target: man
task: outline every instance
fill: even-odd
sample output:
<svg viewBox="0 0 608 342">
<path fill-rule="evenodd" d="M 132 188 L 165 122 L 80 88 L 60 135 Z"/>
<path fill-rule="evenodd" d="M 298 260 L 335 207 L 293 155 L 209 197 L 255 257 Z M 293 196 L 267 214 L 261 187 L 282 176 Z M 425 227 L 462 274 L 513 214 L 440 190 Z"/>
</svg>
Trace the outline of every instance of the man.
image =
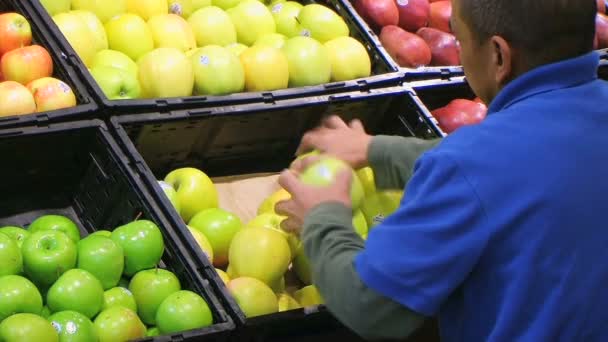
<svg viewBox="0 0 608 342">
<path fill-rule="evenodd" d="M 311 163 L 310 159 L 298 162 L 280 176 L 280 184 L 293 195 L 291 200 L 277 204 L 277 211 L 288 216 L 282 228 L 294 231 L 302 227 L 301 236 L 312 267 L 313 279 L 331 312 L 354 331 L 367 338 L 406 338 L 426 317 L 438 315 L 442 339 L 448 341 L 608 341 L 608 226 L 604 217 L 608 211 L 608 85 L 596 78 L 598 58 L 592 51 L 596 5 L 594 0 L 453 0 L 452 28 L 461 44 L 461 58 L 470 86 L 490 106 L 488 118 L 479 125 L 461 128 L 418 158 L 399 210 L 371 231 L 365 244 L 352 230 L 349 191 L 351 173 L 343 173 L 331 187 L 323 188 L 306 186 L 297 180 L 297 173 Z M 346 161 L 356 168 L 369 164 L 374 170 L 379 188 L 403 187 L 408 180 L 408 160 L 423 152 L 404 138 L 367 135 L 357 120 L 348 125 L 334 117 L 304 136 L 300 152 L 315 148 Z"/>
</svg>

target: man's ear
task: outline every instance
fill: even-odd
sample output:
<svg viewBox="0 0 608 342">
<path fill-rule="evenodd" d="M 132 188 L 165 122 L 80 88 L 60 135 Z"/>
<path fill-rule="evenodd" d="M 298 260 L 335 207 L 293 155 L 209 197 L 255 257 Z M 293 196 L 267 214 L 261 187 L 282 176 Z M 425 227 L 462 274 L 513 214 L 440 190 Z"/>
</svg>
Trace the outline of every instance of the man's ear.
<svg viewBox="0 0 608 342">
<path fill-rule="evenodd" d="M 494 69 L 496 70 L 495 75 L 496 79 L 495 80 L 499 87 L 503 86 L 511 80 L 513 76 L 514 68 L 513 50 L 507 41 L 503 38 L 499 36 L 493 36 L 491 39 L 491 45 L 493 57 L 492 61 Z"/>
</svg>

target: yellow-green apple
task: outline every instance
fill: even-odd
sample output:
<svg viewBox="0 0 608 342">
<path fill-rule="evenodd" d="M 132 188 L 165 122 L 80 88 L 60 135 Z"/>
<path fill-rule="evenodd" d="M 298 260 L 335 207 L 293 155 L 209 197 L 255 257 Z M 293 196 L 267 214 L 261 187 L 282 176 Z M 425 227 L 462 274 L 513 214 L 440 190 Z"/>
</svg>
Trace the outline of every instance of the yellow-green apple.
<svg viewBox="0 0 608 342">
<path fill-rule="evenodd" d="M 51 312 L 47 305 L 43 306 L 41 312 L 40 311 L 40 316 L 45 318 L 46 319 L 51 316 Z"/>
<path fill-rule="evenodd" d="M 214 184 L 208 176 L 203 172 L 194 168 L 182 168 L 171 171 L 165 178 L 164 181 L 174 188 L 177 192 L 180 205 L 180 214 L 183 220 L 187 223 L 196 213 L 209 208 L 214 208 L 218 206 L 218 194 Z"/>
<path fill-rule="evenodd" d="M 304 307 L 312 306 L 317 305 L 324 304 L 324 301 L 317 288 L 313 285 L 308 285 L 299 290 L 294 293 L 294 299 L 300 303 Z"/>
<path fill-rule="evenodd" d="M 230 278 L 226 272 L 220 269 L 215 268 L 215 270 L 220 278 L 223 282 L 226 286 L 230 280 Z"/>
<path fill-rule="evenodd" d="M 25 47 L 19 48 L 8 52 L 3 55 L 0 62 L 3 76 L 6 81 L 15 81 L 25 85 L 34 80 L 45 77 L 50 77 L 53 72 L 53 62 L 51 57 L 46 49 L 38 45 L 33 45 Z"/>
<path fill-rule="evenodd" d="M 322 43 L 324 43 L 335 38 L 349 35 L 349 29 L 342 17 L 328 7 L 318 4 L 309 4 L 302 8 L 298 16 L 298 21 L 306 31 L 304 35 L 312 37 Z"/>
<path fill-rule="evenodd" d="M 46 303 L 53 314 L 60 311 L 71 310 L 79 312 L 90 318 L 94 317 L 102 308 L 104 291 L 101 282 L 92 274 L 86 270 L 78 269 L 71 269 L 62 274 L 57 280 L 49 289 L 46 298 Z"/>
<path fill-rule="evenodd" d="M 237 41 L 246 45 L 251 45 L 260 37 L 264 35 L 276 32 L 276 28 L 273 16 L 266 6 L 260 2 L 255 0 L 246 0 L 241 2 L 236 6 L 227 11 L 236 29 L 237 35 Z"/>
<path fill-rule="evenodd" d="M 59 335 L 60 341 L 97 341 L 97 333 L 93 324 L 89 318 L 78 312 L 70 310 L 56 312 L 47 318 Z"/>
<path fill-rule="evenodd" d="M 127 9 L 126 0 L 114 0 L 110 1 L 100 0 L 71 0 L 72 2 L 71 6 L 73 10 L 84 10 L 89 11 L 95 14 L 98 19 L 103 23 L 107 22 L 110 19 L 115 16 L 125 13 Z"/>
<path fill-rule="evenodd" d="M 326 42 L 325 45 L 328 51 L 332 69 L 331 74 L 331 80 L 335 82 L 355 79 L 370 76 L 371 72 L 371 61 L 368 53 L 364 46 L 357 40 L 351 37 L 339 37 Z"/>
<path fill-rule="evenodd" d="M 287 37 L 282 34 L 278 33 L 270 33 L 272 34 L 267 34 L 262 36 L 257 39 L 253 45 L 254 46 L 260 46 L 260 45 L 272 47 L 279 49 L 281 49 L 284 45 L 287 40 Z"/>
<path fill-rule="evenodd" d="M 141 96 L 141 88 L 137 76 L 130 73 L 124 70 L 113 67 L 105 66 L 98 66 L 89 70 L 94 79 L 103 92 L 106 97 L 111 100 L 136 99 Z"/>
<path fill-rule="evenodd" d="M 149 327 L 146 332 L 146 337 L 151 337 L 158 336 L 160 335 L 160 331 L 158 327 L 154 326 L 155 327 Z"/>
<path fill-rule="evenodd" d="M 375 226 L 379 224 L 388 216 L 397 210 L 400 204 L 401 199 L 403 195 L 403 191 L 397 190 L 381 190 L 383 191 L 378 191 L 369 196 L 364 199 L 361 205 L 361 210 L 367 221 L 369 230 L 370 230 Z"/>
<path fill-rule="evenodd" d="M 235 27 L 231 20 L 229 15 L 225 11 L 218 7 L 214 6 L 208 6 L 197 10 L 187 19 L 192 29 L 196 38 L 197 46 L 202 47 L 209 45 L 218 45 L 223 46 L 237 42 L 237 36 Z"/>
<path fill-rule="evenodd" d="M 95 47 L 96 52 L 106 49 L 108 49 L 108 42 L 107 37 L 104 26 L 102 22 L 93 12 L 84 10 L 76 10 L 70 12 L 79 16 L 85 23 L 90 30 L 92 39 L 92 43 Z"/>
<path fill-rule="evenodd" d="M 193 228 L 198 230 L 203 233 L 210 243 L 213 249 L 213 265 L 217 267 L 225 266 L 228 262 L 229 249 L 234 236 L 242 229 L 242 222 L 237 216 L 225 210 L 217 208 L 210 208 L 199 212 L 189 220 L 188 225 Z"/>
<path fill-rule="evenodd" d="M 43 304 L 42 298 L 38 289 L 31 281 L 24 277 L 16 275 L 7 275 L 0 277 L 0 322 L 11 315 L 17 313 L 27 313 L 40 314 L 42 310 Z"/>
<path fill-rule="evenodd" d="M 257 213 L 259 215 L 265 213 L 274 213 L 276 214 L 275 210 L 275 206 L 278 202 L 290 199 L 291 195 L 285 189 L 281 188 L 272 194 L 264 200 L 258 208 Z"/>
<path fill-rule="evenodd" d="M 126 13 L 113 17 L 105 23 L 105 28 L 110 49 L 122 52 L 135 61 L 143 55 L 154 49 L 154 42 L 151 31 L 145 21 L 140 17 L 134 14 Z"/>
<path fill-rule="evenodd" d="M 36 105 L 32 94 L 25 86 L 17 82 L 11 81 L 7 81 L 3 82 L 0 82 L 0 116 L 6 116 L 26 114 L 30 114 L 36 112 Z"/>
<path fill-rule="evenodd" d="M 229 263 L 236 275 L 256 278 L 262 281 L 271 287 L 277 284 L 286 272 L 291 261 L 291 250 L 284 236 L 272 229 L 253 227 L 240 230 L 234 237 L 230 246 L 229 255 Z"/>
<path fill-rule="evenodd" d="M 149 52 L 143 56 L 138 60 L 138 77 L 142 91 L 142 97 L 147 98 L 172 97 L 182 97 L 191 96 L 193 91 L 194 81 L 193 67 L 190 61 L 183 52 L 175 48 L 160 48 Z"/>
<path fill-rule="evenodd" d="M 352 173 L 352 182 L 350 192 L 351 202 L 353 210 L 356 210 L 362 202 L 364 192 L 360 181 L 350 166 L 343 161 L 339 159 L 327 156 L 324 156 L 304 170 L 299 176 L 300 180 L 304 183 L 310 185 L 323 187 L 324 186 L 328 186 L 334 182 L 338 174 L 346 170 L 350 170 Z"/>
<path fill-rule="evenodd" d="M 79 241 L 77 245 L 78 253 L 77 268 L 88 271 L 96 277 L 101 283 L 105 290 L 115 287 L 120 279 L 124 269 L 124 254 L 121 246 L 108 237 L 91 235 Z"/>
<path fill-rule="evenodd" d="M 12 50 L 30 45 L 32 41 L 32 34 L 30 25 L 26 18 L 17 13 L 11 12 L 0 14 L 0 35 L 2 38 L 0 41 L 0 56 Z"/>
<path fill-rule="evenodd" d="M 245 316 L 249 318 L 278 312 L 279 307 L 277 297 L 269 286 L 257 279 L 249 277 L 240 277 L 230 281 L 227 286 L 230 293 L 232 295 L 242 311 L 244 312 Z"/>
<path fill-rule="evenodd" d="M 288 39 L 282 49 L 286 56 L 288 61 L 289 75 L 289 87 L 296 87 L 316 85 L 326 83 L 330 81 L 331 73 L 331 64 L 328 52 L 324 45 L 309 37 L 299 36 Z"/>
<path fill-rule="evenodd" d="M 75 267 L 77 259 L 77 249 L 75 244 L 68 235 L 61 231 L 57 230 L 42 230 L 31 233 L 25 240 L 22 247 L 22 254 L 24 266 L 24 272 L 33 282 L 42 287 L 47 287 L 54 283 L 63 273 Z"/>
<path fill-rule="evenodd" d="M 120 306 L 114 306 L 99 313 L 95 319 L 94 323 L 97 333 L 100 342 L 129 341 L 145 337 L 146 333 L 146 327 L 142 322 L 135 312 L 127 308 Z"/>
<path fill-rule="evenodd" d="M 193 11 L 194 12 L 199 9 L 204 7 L 211 6 L 212 4 L 212 0 L 190 0 L 192 1 Z"/>
<path fill-rule="evenodd" d="M 39 0 L 40 2 L 46 10 L 51 16 L 53 16 L 60 13 L 67 12 L 70 10 L 72 3 L 73 0 Z"/>
<path fill-rule="evenodd" d="M 114 306 L 122 306 L 137 312 L 137 308 L 134 296 L 127 288 L 121 287 L 114 287 L 109 289 L 104 292 L 104 301 L 102 307 L 102 311 Z"/>
<path fill-rule="evenodd" d="M 86 22 L 78 15 L 74 13 L 67 12 L 63 13 L 59 13 L 52 17 L 54 22 L 85 65 L 90 67 L 90 63 L 93 57 L 98 50 L 96 45 L 91 43 L 94 41 L 94 36 Z"/>
<path fill-rule="evenodd" d="M 51 77 L 43 77 L 30 82 L 27 86 L 28 90 L 32 93 L 37 107 L 37 112 L 41 112 L 73 107 L 76 106 L 77 102 L 76 96 L 70 86 L 61 80 Z"/>
<path fill-rule="evenodd" d="M 248 49 L 248 46 L 245 45 L 240 43 L 233 43 L 226 46 L 227 49 L 236 56 L 239 57 L 244 51 Z"/>
<path fill-rule="evenodd" d="M 148 325 L 156 325 L 156 312 L 163 300 L 173 293 L 181 290 L 181 286 L 177 277 L 170 271 L 158 268 L 140 271 L 130 280 L 129 289 L 135 299 L 137 306 L 137 313 L 144 323 Z"/>
<path fill-rule="evenodd" d="M 288 1 L 286 2 L 282 2 L 271 5 L 270 9 L 276 24 L 276 31 L 290 38 L 301 35 L 304 28 L 300 24 L 297 19 L 300 11 L 303 7 L 303 5 L 294 1 Z"/>
<path fill-rule="evenodd" d="M 283 51 L 271 47 L 263 46 L 255 46 L 247 49 L 239 55 L 245 71 L 245 87 L 247 91 L 258 91 L 284 89 L 288 87 L 289 79 L 289 68 L 287 58 Z"/>
<path fill-rule="evenodd" d="M 232 279 L 237 277 L 237 276 L 233 270 L 233 269 L 230 264 L 229 264 L 226 269 L 226 273 L 229 278 Z"/>
<path fill-rule="evenodd" d="M 132 276 L 139 271 L 156 267 L 162 257 L 164 250 L 164 244 L 162 234 L 160 230 L 156 224 L 147 220 L 137 220 L 119 227 L 112 232 L 111 239 L 118 243 L 122 247 L 124 255 L 125 261 L 124 269 L 123 273 L 128 276 Z"/>
<path fill-rule="evenodd" d="M 191 15 L 194 11 L 192 0 L 168 0 L 168 7 L 169 13 L 178 15 L 186 19 Z"/>
<path fill-rule="evenodd" d="M 9 237 L 14 240 L 17 244 L 18 248 L 21 250 L 22 245 L 24 240 L 30 233 L 26 230 L 20 227 L 12 226 L 6 226 L 1 228 L 0 229 L 0 233 L 1 233 Z"/>
<path fill-rule="evenodd" d="M 167 334 L 176 333 L 189 330 L 198 329 L 209 326 L 213 323 L 213 317 L 210 309 L 206 301 L 199 295 L 191 291 L 186 290 L 182 290 L 173 293 L 163 300 L 156 312 L 156 323 L 161 334 Z"/>
<path fill-rule="evenodd" d="M 213 248 L 211 244 L 204 234 L 200 231 L 196 229 L 189 226 L 187 226 L 188 229 L 203 252 L 207 257 L 209 261 L 209 262 L 213 264 L 214 257 Z"/>
<path fill-rule="evenodd" d="M 239 4 L 239 3 L 243 1 L 244 0 L 211 0 L 212 5 L 215 6 L 216 6 L 225 10 L 232 8 Z"/>
<path fill-rule="evenodd" d="M 292 310 L 302 308 L 302 306 L 291 296 L 287 293 L 283 292 L 278 295 L 278 311 L 280 312 Z"/>
<path fill-rule="evenodd" d="M 127 4 L 127 12 L 133 14 L 137 15 L 146 21 L 154 16 L 168 14 L 169 9 L 167 0 L 126 0 Z"/>
<path fill-rule="evenodd" d="M 368 166 L 369 167 L 364 167 L 356 171 L 357 176 L 359 179 L 363 187 L 365 196 L 369 196 L 376 192 L 376 188 L 374 174 L 372 168 Z"/>
<path fill-rule="evenodd" d="M 111 67 L 123 70 L 131 74 L 136 78 L 138 74 L 138 68 L 136 63 L 128 56 L 120 51 L 112 50 L 106 49 L 108 50 L 102 50 L 96 53 L 91 63 L 90 70 L 99 67 Z"/>
<path fill-rule="evenodd" d="M 17 242 L 10 237 L 4 234 L 0 233 L 0 276 L 10 275 L 17 274 L 21 273 L 23 269 L 23 262 L 21 252 Z"/>
<path fill-rule="evenodd" d="M 43 230 L 55 230 L 64 232 L 75 244 L 81 239 L 80 232 L 78 227 L 72 220 L 67 217 L 60 215 L 43 215 L 34 220 L 28 227 L 28 231 L 31 233 L 37 232 Z"/>
<path fill-rule="evenodd" d="M 179 203 L 179 200 L 177 192 L 173 187 L 164 181 L 158 181 L 159 184 L 161 188 L 177 212 L 179 213 L 181 207 Z"/>
<path fill-rule="evenodd" d="M 21 341 L 52 342 L 58 342 L 59 338 L 58 334 L 49 321 L 38 315 L 27 313 L 18 313 L 7 318 L 0 323 L 0 341 L 14 342 Z"/>
<path fill-rule="evenodd" d="M 256 227 L 263 228 L 272 229 L 280 233 L 285 238 L 289 245 L 292 257 L 294 257 L 296 254 L 299 241 L 298 237 L 292 233 L 288 233 L 280 227 L 281 223 L 286 217 L 278 215 L 273 212 L 265 212 L 258 215 L 252 219 L 246 224 L 245 228 L 249 228 Z"/>
<path fill-rule="evenodd" d="M 90 236 L 101 236 L 110 238 L 112 232 L 108 230 L 99 230 L 94 232 L 90 234 L 88 235 Z"/>
<path fill-rule="evenodd" d="M 175 14 L 165 14 L 151 17 L 147 23 L 153 37 L 155 48 L 166 47 L 176 48 L 184 52 L 192 49 L 196 47 L 196 42 L 193 30 L 186 20 L 180 16 Z"/>
<path fill-rule="evenodd" d="M 312 276 L 310 263 L 305 253 L 304 248 L 302 242 L 298 246 L 296 254 L 293 260 L 292 266 L 294 271 L 295 271 L 296 275 L 300 281 L 306 285 L 312 284 Z"/>
<path fill-rule="evenodd" d="M 217 45 L 208 45 L 196 51 L 190 58 L 193 66 L 195 79 L 194 92 L 198 95 L 224 95 L 243 91 L 245 84 L 245 77 L 243 67 L 238 57 L 225 48 Z"/>
<path fill-rule="evenodd" d="M 353 226 L 356 233 L 360 235 L 361 237 L 365 239 L 368 233 L 368 225 L 366 219 L 361 210 L 356 210 L 354 213 L 352 221 Z"/>
</svg>

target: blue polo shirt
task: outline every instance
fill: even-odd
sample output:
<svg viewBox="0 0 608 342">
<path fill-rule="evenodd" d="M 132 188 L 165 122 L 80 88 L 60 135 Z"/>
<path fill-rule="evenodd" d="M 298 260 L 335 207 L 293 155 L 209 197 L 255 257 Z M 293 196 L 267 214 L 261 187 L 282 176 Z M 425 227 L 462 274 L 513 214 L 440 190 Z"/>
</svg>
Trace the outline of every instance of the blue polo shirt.
<svg viewBox="0 0 608 342">
<path fill-rule="evenodd" d="M 420 157 L 399 210 L 370 232 L 365 248 L 355 259 L 355 268 L 367 286 L 415 311 L 425 315 L 438 315 L 442 341 L 608 341 L 608 83 L 597 79 L 598 55 L 591 53 L 580 57 L 537 68 L 509 83 L 490 105 L 488 118 L 479 125 L 461 128 L 449 136 L 436 148 Z"/>
</svg>

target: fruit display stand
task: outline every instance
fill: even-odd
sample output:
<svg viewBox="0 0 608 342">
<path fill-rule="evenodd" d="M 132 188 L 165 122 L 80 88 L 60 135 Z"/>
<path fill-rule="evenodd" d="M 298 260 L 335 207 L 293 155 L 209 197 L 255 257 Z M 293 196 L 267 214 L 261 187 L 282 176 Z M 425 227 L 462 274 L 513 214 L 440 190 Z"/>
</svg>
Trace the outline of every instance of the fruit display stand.
<svg viewBox="0 0 608 342">
<path fill-rule="evenodd" d="M 41 111 L 30 114 L 15 115 L 2 117 L 0 119 L 0 128 L 6 128 L 33 125 L 45 125 L 52 122 L 63 122 L 68 121 L 94 118 L 97 113 L 98 106 L 85 86 L 77 76 L 76 70 L 67 56 L 61 53 L 57 43 L 57 39 L 44 28 L 40 23 L 38 15 L 34 14 L 31 7 L 21 1 L 15 0 L 0 0 L 0 13 L 15 12 L 26 18 L 31 28 L 32 40 L 32 44 L 39 45 L 46 49 L 52 58 L 53 68 L 53 72 L 52 76 L 64 82 L 70 87 L 76 98 L 77 105 L 69 108 L 60 109 L 48 111 Z"/>
<path fill-rule="evenodd" d="M 373 88 L 396 85 L 400 82 L 400 75 L 384 53 L 377 49 L 378 43 L 361 29 L 357 21 L 346 8 L 343 0 L 326 0 L 312 1 L 308 0 L 298 1 L 304 5 L 313 3 L 317 3 L 328 7 L 340 15 L 344 20 L 350 31 L 350 36 L 362 43 L 370 57 L 371 65 L 371 75 L 367 77 L 345 81 L 333 82 L 314 86 L 296 87 L 269 91 L 247 92 L 234 93 L 227 95 L 198 95 L 183 97 L 110 100 L 103 92 L 85 65 L 54 22 L 52 18 L 38 0 L 25 0 L 25 4 L 34 10 L 44 23 L 47 30 L 54 36 L 58 37 L 61 52 L 75 65 L 79 75 L 98 103 L 102 105 L 106 113 L 113 115 L 129 114 L 162 110 L 171 110 L 253 103 L 257 102 L 268 103 L 282 99 L 320 95 L 348 91 L 362 90 Z"/>
<path fill-rule="evenodd" d="M 174 231 L 136 174 L 131 169 L 129 163 L 108 131 L 104 123 L 98 120 L 58 124 L 47 127 L 32 127 L 4 130 L 0 142 L 0 151 L 7 166 L 0 171 L 7 181 L 2 184 L 2 192 L 10 195 L 1 200 L 2 214 L 0 224 L 26 227 L 39 216 L 49 214 L 63 215 L 73 220 L 78 226 L 83 237 L 101 229 L 110 230 L 138 219 L 145 219 L 156 223 L 162 232 L 164 243 L 164 253 L 158 267 L 169 270 L 176 275 L 183 289 L 192 291 L 203 297 L 212 312 L 213 324 L 205 328 L 156 337 L 148 337 L 147 341 L 160 340 L 164 341 L 207 338 L 211 341 L 224 340 L 224 335 L 230 333 L 235 326 L 234 322 L 221 305 L 204 275 L 197 271 L 184 245 L 180 243 Z"/>
</svg>

